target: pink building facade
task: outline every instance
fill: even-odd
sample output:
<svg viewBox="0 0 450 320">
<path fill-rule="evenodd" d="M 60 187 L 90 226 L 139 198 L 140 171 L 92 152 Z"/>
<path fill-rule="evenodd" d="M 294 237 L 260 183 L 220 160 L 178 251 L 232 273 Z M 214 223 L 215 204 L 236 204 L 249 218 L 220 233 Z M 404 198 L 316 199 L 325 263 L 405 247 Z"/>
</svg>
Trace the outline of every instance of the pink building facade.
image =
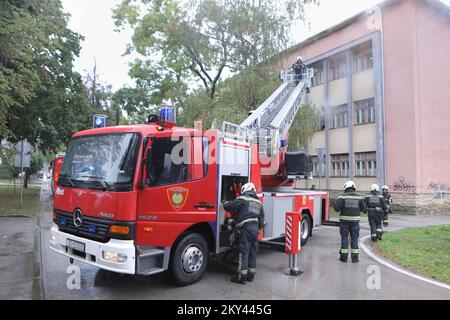
<svg viewBox="0 0 450 320">
<path fill-rule="evenodd" d="M 309 153 L 315 158 L 318 149 L 326 150 L 327 157 L 324 172 L 320 172 L 322 189 L 339 190 L 343 180 L 354 179 L 361 191 L 366 191 L 371 183 L 386 184 L 404 202 L 413 206 L 449 206 L 450 188 L 450 8 L 438 0 L 388 0 L 369 10 L 345 21 L 293 47 L 284 53 L 283 67 L 291 66 L 300 54 L 307 64 L 316 69 L 316 77 L 311 92 L 311 102 L 325 108 L 324 124 L 312 139 Z"/>
</svg>

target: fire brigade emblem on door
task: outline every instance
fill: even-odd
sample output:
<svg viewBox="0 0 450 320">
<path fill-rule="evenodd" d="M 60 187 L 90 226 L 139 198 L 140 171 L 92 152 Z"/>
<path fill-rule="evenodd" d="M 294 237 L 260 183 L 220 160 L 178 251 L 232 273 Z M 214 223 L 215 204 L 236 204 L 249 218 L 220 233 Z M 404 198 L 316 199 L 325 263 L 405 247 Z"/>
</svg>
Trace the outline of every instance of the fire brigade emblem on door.
<svg viewBox="0 0 450 320">
<path fill-rule="evenodd" d="M 182 209 L 186 202 L 188 196 L 189 190 L 185 188 L 181 187 L 173 187 L 168 189 L 167 188 L 167 193 L 169 201 L 172 207 L 175 211 L 178 211 Z"/>
</svg>

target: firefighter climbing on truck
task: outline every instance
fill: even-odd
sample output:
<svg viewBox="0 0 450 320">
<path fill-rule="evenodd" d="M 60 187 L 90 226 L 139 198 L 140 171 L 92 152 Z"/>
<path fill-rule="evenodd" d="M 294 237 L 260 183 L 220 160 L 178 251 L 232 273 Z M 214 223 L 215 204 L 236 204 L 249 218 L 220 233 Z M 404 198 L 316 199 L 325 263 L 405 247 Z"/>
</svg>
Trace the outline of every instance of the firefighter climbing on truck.
<svg viewBox="0 0 450 320">
<path fill-rule="evenodd" d="M 223 205 L 225 210 L 232 212 L 232 216 L 225 224 L 234 226 L 236 235 L 236 243 L 238 251 L 238 266 L 237 275 L 231 278 L 231 281 L 242 284 L 248 281 L 250 282 L 254 280 L 256 271 L 256 259 L 258 248 L 258 235 L 264 224 L 264 212 L 262 204 L 258 199 L 255 188 L 254 183 L 248 183 L 241 187 L 241 195 L 232 201 L 226 201 Z"/>
</svg>

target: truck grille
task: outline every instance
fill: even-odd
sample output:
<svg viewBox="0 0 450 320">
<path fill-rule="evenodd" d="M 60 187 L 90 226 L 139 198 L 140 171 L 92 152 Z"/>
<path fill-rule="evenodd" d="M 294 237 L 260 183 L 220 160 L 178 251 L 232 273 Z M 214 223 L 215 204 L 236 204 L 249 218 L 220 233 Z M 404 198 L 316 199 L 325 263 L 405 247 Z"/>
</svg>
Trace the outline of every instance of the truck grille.
<svg viewBox="0 0 450 320">
<path fill-rule="evenodd" d="M 60 231 L 61 231 L 81 237 L 100 242 L 105 243 L 109 241 L 111 237 L 108 233 L 109 226 L 115 222 L 106 220 L 84 216 L 82 224 L 79 228 L 75 226 L 73 220 L 73 213 L 69 213 L 58 210 L 54 210 L 56 217 L 54 221 L 58 226 Z"/>
</svg>

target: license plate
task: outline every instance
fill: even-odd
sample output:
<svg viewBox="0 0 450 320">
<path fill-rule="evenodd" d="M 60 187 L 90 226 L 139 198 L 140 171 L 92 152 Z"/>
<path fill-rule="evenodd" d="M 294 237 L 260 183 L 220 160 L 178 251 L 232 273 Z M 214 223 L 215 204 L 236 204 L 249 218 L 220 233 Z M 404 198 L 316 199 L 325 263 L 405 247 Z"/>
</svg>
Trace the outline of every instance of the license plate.
<svg viewBox="0 0 450 320">
<path fill-rule="evenodd" d="M 66 243 L 67 247 L 80 252 L 84 253 L 85 251 L 85 244 L 80 242 L 69 239 L 68 238 Z"/>
</svg>

